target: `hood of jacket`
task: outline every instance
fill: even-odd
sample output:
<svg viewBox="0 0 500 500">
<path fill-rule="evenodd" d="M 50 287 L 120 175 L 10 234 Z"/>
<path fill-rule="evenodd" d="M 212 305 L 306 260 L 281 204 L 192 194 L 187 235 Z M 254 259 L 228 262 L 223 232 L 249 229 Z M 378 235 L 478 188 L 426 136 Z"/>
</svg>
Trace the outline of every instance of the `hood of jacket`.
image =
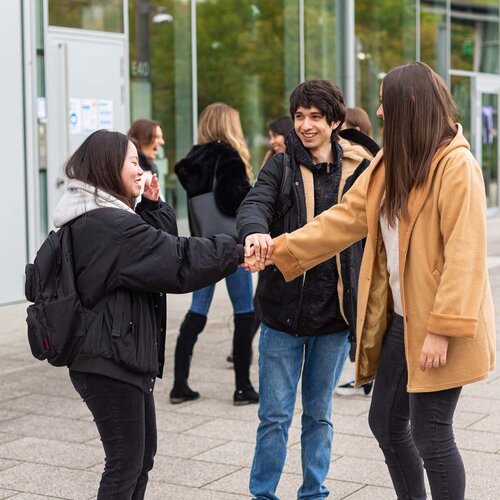
<svg viewBox="0 0 500 500">
<path fill-rule="evenodd" d="M 285 141 L 288 153 L 293 156 L 297 164 L 305 166 L 313 173 L 321 170 L 326 163 L 321 163 L 315 164 L 311 155 L 308 149 L 304 147 L 304 146 L 294 130 L 292 130 L 287 137 Z M 333 141 L 332 144 L 332 151 L 334 160 L 333 164 L 333 168 L 336 168 L 339 162 L 342 161 L 343 155 L 342 149 L 337 141 Z"/>
<path fill-rule="evenodd" d="M 224 154 L 224 158 L 236 157 L 234 159 L 240 159 L 238 153 L 227 143 L 220 140 L 193 146 L 185 158 L 181 159 L 175 166 L 175 173 L 187 191 L 191 191 L 188 188 L 191 179 L 195 178 L 201 172 L 205 173 L 207 167 L 214 165 L 219 157 Z"/>
<path fill-rule="evenodd" d="M 66 191 L 59 201 L 54 211 L 53 220 L 55 227 L 60 227 L 68 223 L 86 213 L 96 209 L 105 208 L 115 208 L 125 210 L 135 214 L 135 212 L 127 205 L 115 197 L 93 186 L 76 179 L 73 179 L 68 182 Z"/>
</svg>

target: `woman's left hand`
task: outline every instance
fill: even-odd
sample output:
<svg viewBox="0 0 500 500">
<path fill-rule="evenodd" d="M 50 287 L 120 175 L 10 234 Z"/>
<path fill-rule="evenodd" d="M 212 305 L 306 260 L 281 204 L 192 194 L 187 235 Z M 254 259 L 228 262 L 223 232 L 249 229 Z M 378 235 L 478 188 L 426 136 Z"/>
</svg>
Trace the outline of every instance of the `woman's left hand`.
<svg viewBox="0 0 500 500">
<path fill-rule="evenodd" d="M 420 370 L 424 371 L 427 369 L 438 368 L 446 365 L 447 357 L 447 351 L 449 340 L 447 336 L 440 335 L 428 332 L 424 341 L 419 361 Z"/>
<path fill-rule="evenodd" d="M 144 189 L 143 196 L 153 201 L 158 201 L 160 191 L 158 179 L 156 174 L 154 174 L 150 179 L 146 179 Z"/>
</svg>

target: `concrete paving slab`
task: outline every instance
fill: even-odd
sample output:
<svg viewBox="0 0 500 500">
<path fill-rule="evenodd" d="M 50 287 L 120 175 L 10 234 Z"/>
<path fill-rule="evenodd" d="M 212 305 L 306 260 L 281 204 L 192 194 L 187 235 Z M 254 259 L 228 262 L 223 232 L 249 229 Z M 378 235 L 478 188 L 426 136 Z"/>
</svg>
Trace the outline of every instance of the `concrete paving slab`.
<svg viewBox="0 0 500 500">
<path fill-rule="evenodd" d="M 500 455 L 492 453 L 482 453 L 477 451 L 465 450 L 461 450 L 461 453 L 465 468 L 469 475 L 486 476 L 494 474 L 498 477 L 498 473 L 500 470 Z"/>
<path fill-rule="evenodd" d="M 34 414 L 45 416 L 54 416 L 78 419 L 87 418 L 91 415 L 86 405 L 81 399 L 57 397 L 37 394 L 32 394 L 0 403 L 0 409 L 4 409 L 24 413 L 31 412 Z"/>
<path fill-rule="evenodd" d="M 498 415 L 488 415 L 484 417 L 484 418 L 468 427 L 470 429 L 475 430 L 486 431 L 490 433 L 497 433 L 500 437 L 500 419 Z"/>
<path fill-rule="evenodd" d="M 344 496 L 345 500 L 396 500 L 396 496 L 391 488 L 387 488 L 371 486 L 365 486 L 360 489 L 352 494 L 345 497 Z"/>
<path fill-rule="evenodd" d="M 9 500 L 60 500 L 60 498 L 49 496 L 43 495 L 29 494 L 25 493 L 22 493 L 18 494 L 14 494 L 14 496 L 9 497 L 8 496 Z"/>
<path fill-rule="evenodd" d="M 207 423 L 187 431 L 188 434 L 203 436 L 208 436 L 213 438 L 230 440 L 235 441 L 240 441 L 250 443 L 255 443 L 256 428 L 255 424 L 248 422 L 227 419 L 221 418 L 217 418 Z M 300 433 L 298 429 L 290 428 L 289 439 L 289 444 L 293 444 L 300 440 Z"/>
<path fill-rule="evenodd" d="M 75 470 L 38 464 L 23 463 L 9 469 L 0 472 L 0 488 L 9 489 L 13 489 L 25 493 L 44 495 L 74 500 L 84 500 L 92 498 L 97 490 L 99 479 L 98 475 L 87 471 Z"/>
<path fill-rule="evenodd" d="M 66 441 L 82 443 L 98 436 L 97 427 L 90 422 L 86 422 L 56 417 L 50 417 L 35 415 L 26 415 L 13 420 L 5 421 L 0 423 L 0 431 L 6 433 L 23 436 L 29 436 Z"/>
<path fill-rule="evenodd" d="M 364 484 L 384 487 L 391 483 L 390 477 L 386 466 L 383 461 L 365 459 L 357 457 L 350 457 L 344 456 L 332 463 L 328 476 L 329 478 L 341 481 L 355 481 Z"/>
<path fill-rule="evenodd" d="M 178 413 L 182 413 L 196 415 L 204 415 L 208 417 L 218 417 L 227 418 L 233 420 L 240 420 L 255 423 L 257 417 L 258 405 L 249 405 L 236 407 L 230 402 L 223 402 L 212 399 L 206 399 L 202 398 L 191 405 L 179 405 L 174 409 Z"/>
<path fill-rule="evenodd" d="M 487 433 L 482 431 L 477 431 L 468 429 L 454 429 L 456 441 L 460 449 L 476 451 L 482 451 L 492 453 L 497 453 L 500 449 L 500 434 Z"/>
<path fill-rule="evenodd" d="M 374 459 L 383 461 L 384 457 L 382 452 L 379 447 L 377 442 L 374 437 L 357 436 L 336 432 L 334 436 L 333 447 L 333 452 L 338 455 L 353 457 Z"/>
<path fill-rule="evenodd" d="M 239 495 L 229 494 L 217 491 L 211 491 L 204 489 L 183 487 L 183 486 L 176 485 L 151 481 L 146 492 L 146 500 L 164 500 L 168 499 L 191 500 L 241 500 L 249 497 L 246 495 Z"/>
<path fill-rule="evenodd" d="M 0 457 L 28 462 L 79 469 L 86 469 L 95 465 L 103 463 L 104 455 L 102 449 L 82 444 L 65 442 L 39 438 L 25 437 L 0 446 Z"/>
<path fill-rule="evenodd" d="M 16 491 L 0 489 L 0 500 L 3 500 L 9 498 L 15 498 L 12 496 L 18 496 Z M 44 498 L 46 498 L 45 496 Z"/>
<path fill-rule="evenodd" d="M 0 460 L 0 470 L 4 470 L 12 467 L 19 464 L 21 462 L 16 460 L 11 460 L 1 457 Z"/>
<path fill-rule="evenodd" d="M 236 494 L 243 495 L 249 498 L 250 496 L 248 488 L 250 471 L 247 467 L 240 470 L 206 486 L 204 489 Z M 276 493 L 279 498 L 286 500 L 296 498 L 297 491 L 302 483 L 302 479 L 301 475 L 283 473 Z M 327 498 L 341 499 L 352 493 L 364 485 L 359 484 L 332 480 L 326 480 L 325 485 L 330 491 L 330 496 Z"/>
<path fill-rule="evenodd" d="M 6 422 L 11 421 L 22 416 L 22 413 L 12 411 L 8 410 L 4 410 L 0 409 L 0 423 L 2 422 Z"/>
<path fill-rule="evenodd" d="M 166 412 L 161 410 L 157 410 L 157 429 L 168 432 L 184 432 L 190 429 L 195 428 L 213 420 L 209 417 L 194 415 L 180 414 L 172 412 Z"/>
<path fill-rule="evenodd" d="M 195 460 L 188 460 L 158 455 L 155 460 L 155 466 L 150 475 L 152 481 L 162 482 L 198 488 L 204 486 L 220 479 L 236 471 L 239 467 Z"/>
<path fill-rule="evenodd" d="M 196 457 L 208 450 L 210 450 L 219 446 L 225 442 L 224 440 L 198 436 L 193 436 L 182 433 L 158 431 L 158 454 L 178 458 L 189 458 Z"/>
</svg>

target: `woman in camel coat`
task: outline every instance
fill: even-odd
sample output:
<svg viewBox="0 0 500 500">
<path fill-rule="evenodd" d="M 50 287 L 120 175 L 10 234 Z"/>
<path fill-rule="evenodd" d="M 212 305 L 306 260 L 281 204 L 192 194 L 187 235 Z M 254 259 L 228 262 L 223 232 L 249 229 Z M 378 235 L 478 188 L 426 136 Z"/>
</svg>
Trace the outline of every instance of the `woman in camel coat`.
<svg viewBox="0 0 500 500">
<path fill-rule="evenodd" d="M 465 470 L 453 436 L 453 416 L 462 386 L 486 378 L 495 363 L 495 333 L 493 305 L 488 276 L 486 253 L 486 201 L 482 174 L 459 125 L 454 124 L 455 109 L 452 98 L 442 79 L 423 63 L 414 63 L 391 70 L 382 81 L 379 116 L 384 118 L 384 148 L 339 204 L 324 212 L 303 228 L 275 239 L 272 261 L 289 281 L 366 236 L 366 243 L 359 279 L 357 327 L 356 385 L 376 379 L 369 418 L 370 426 L 384 454 L 398 499 L 426 499 L 422 461 L 428 476 L 433 500 L 462 500 L 465 492 Z M 256 249 L 257 265 L 249 256 L 248 263 L 261 267 L 272 249 Z"/>
</svg>

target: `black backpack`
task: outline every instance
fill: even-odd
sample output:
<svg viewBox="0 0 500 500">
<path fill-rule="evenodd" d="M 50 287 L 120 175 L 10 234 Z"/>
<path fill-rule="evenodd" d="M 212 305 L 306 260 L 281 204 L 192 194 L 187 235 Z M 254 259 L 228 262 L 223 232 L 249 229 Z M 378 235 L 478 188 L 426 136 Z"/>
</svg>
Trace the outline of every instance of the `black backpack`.
<svg viewBox="0 0 500 500">
<path fill-rule="evenodd" d="M 51 231 L 37 253 L 33 264 L 27 264 L 25 270 L 26 277 L 25 292 L 27 300 L 34 303 L 27 308 L 28 339 L 33 356 L 40 360 L 46 360 L 54 366 L 67 366 L 72 362 L 83 339 L 94 313 L 83 306 L 75 286 L 75 279 L 73 265 L 73 254 L 70 225 L 63 225 L 57 232 Z"/>
</svg>

